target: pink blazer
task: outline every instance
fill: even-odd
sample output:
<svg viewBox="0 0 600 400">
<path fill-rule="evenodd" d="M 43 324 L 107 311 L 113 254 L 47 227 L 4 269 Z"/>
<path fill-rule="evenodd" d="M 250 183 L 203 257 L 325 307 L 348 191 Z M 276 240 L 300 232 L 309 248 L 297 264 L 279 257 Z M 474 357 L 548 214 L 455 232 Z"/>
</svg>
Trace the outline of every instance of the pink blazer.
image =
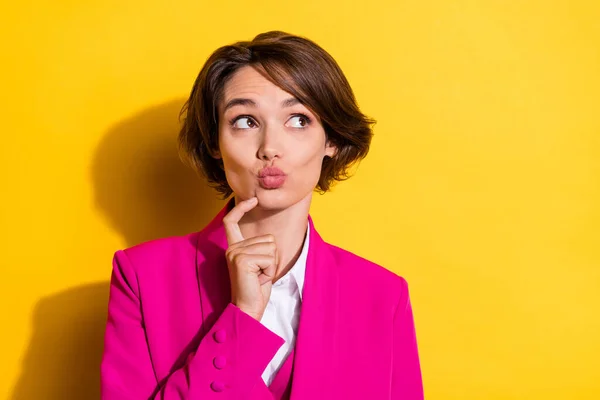
<svg viewBox="0 0 600 400">
<path fill-rule="evenodd" d="M 284 340 L 230 302 L 230 282 L 224 253 L 227 245 L 222 219 L 233 205 L 233 198 L 202 231 L 183 236 L 158 239 L 116 252 L 114 256 L 101 376 L 102 399 L 111 400 L 164 399 L 248 399 L 252 400 L 386 399 L 422 400 L 423 391 L 413 318 L 406 281 L 383 267 L 323 241 L 309 216 L 310 237 L 302 304 L 296 346 L 268 387 L 260 376 Z"/>
</svg>

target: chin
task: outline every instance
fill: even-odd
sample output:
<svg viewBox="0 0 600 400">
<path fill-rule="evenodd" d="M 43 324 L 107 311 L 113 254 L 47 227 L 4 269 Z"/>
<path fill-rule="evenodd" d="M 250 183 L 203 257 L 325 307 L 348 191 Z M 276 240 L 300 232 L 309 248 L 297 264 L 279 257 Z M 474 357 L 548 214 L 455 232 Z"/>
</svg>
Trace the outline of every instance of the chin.
<svg viewBox="0 0 600 400">
<path fill-rule="evenodd" d="M 279 189 L 273 189 L 269 190 L 260 188 L 256 191 L 256 195 L 258 199 L 258 207 L 268 210 L 280 210 L 288 208 L 292 205 L 296 203 L 289 195 L 285 190 Z"/>
<path fill-rule="evenodd" d="M 257 208 L 261 208 L 264 210 L 277 211 L 287 209 L 303 201 L 312 196 L 312 191 L 310 187 L 303 190 L 305 188 L 291 185 L 293 189 L 291 189 L 285 185 L 277 189 L 266 189 L 258 185 L 254 185 L 241 188 L 238 191 L 234 190 L 234 195 L 242 200 L 257 196 L 258 200 Z"/>
</svg>

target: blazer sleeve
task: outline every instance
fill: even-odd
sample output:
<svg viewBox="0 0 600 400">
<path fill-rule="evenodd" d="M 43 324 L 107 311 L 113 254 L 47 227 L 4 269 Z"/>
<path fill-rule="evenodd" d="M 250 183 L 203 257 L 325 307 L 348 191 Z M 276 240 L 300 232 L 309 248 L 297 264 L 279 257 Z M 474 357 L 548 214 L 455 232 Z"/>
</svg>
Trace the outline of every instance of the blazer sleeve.
<svg viewBox="0 0 600 400">
<path fill-rule="evenodd" d="M 102 400 L 173 399 L 207 400 L 216 398 L 225 400 L 243 398 L 249 393 L 274 355 L 284 342 L 284 340 L 230 302 L 208 332 L 201 340 L 196 350 L 189 355 L 184 365 L 159 382 L 155 374 L 147 342 L 136 274 L 125 252 L 121 250 L 116 252 L 113 261 L 104 349 L 101 366 L 101 396 Z M 265 392 L 265 399 L 273 398 Z"/>
<path fill-rule="evenodd" d="M 393 326 L 392 383 L 392 392 L 391 399 L 414 400 L 423 400 L 424 396 L 421 371 L 420 366 L 414 321 L 409 295 L 407 282 L 402 278 L 402 287 L 400 300 L 395 313 Z"/>
</svg>

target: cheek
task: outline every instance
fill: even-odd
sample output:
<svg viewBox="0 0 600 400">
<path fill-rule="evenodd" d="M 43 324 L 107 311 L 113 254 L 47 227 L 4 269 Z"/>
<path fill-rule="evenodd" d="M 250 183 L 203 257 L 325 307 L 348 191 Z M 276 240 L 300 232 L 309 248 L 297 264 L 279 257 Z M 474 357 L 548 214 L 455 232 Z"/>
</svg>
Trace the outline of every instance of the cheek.
<svg viewBox="0 0 600 400">
<path fill-rule="evenodd" d="M 248 157 L 249 159 L 247 148 L 243 144 L 233 141 L 229 141 L 225 139 L 222 143 L 220 147 L 221 154 L 226 170 L 229 169 L 235 171 L 242 169 L 244 165 L 248 164 Z"/>
<path fill-rule="evenodd" d="M 324 151 L 322 148 L 317 146 L 310 149 L 303 154 L 299 152 L 297 153 L 298 157 L 296 165 L 297 167 L 298 177 L 304 184 L 314 186 L 318 181 L 321 173 Z"/>
<path fill-rule="evenodd" d="M 225 172 L 228 179 L 234 174 L 241 169 L 242 162 L 238 149 L 228 143 L 221 142 L 219 149 Z"/>
</svg>

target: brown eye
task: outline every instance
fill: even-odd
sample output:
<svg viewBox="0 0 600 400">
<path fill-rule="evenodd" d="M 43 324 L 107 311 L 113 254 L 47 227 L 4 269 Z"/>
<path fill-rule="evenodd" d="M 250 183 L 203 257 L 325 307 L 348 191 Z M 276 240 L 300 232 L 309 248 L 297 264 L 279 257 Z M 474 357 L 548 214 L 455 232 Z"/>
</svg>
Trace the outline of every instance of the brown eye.
<svg viewBox="0 0 600 400">
<path fill-rule="evenodd" d="M 233 122 L 232 126 L 237 129 L 249 129 L 254 128 L 257 126 L 254 120 L 249 117 L 240 117 Z"/>
<path fill-rule="evenodd" d="M 309 122 L 309 118 L 303 115 L 295 115 L 290 119 L 292 127 L 297 128 L 303 128 L 307 126 Z"/>
</svg>

